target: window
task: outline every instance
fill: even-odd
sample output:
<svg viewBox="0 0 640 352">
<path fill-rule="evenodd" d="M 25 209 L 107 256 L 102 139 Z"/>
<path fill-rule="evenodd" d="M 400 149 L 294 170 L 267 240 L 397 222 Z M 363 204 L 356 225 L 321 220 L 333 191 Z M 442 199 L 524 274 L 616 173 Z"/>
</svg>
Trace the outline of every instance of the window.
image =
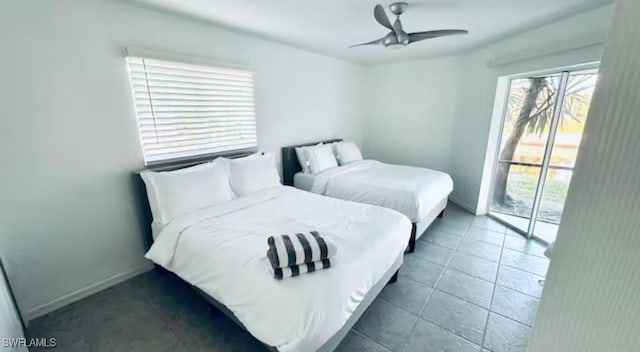
<svg viewBox="0 0 640 352">
<path fill-rule="evenodd" d="M 244 70 L 215 67 L 130 56 L 126 59 L 130 78 L 145 165 L 172 160 L 183 159 L 224 152 L 249 149 L 257 147 L 254 98 L 253 73 Z"/>
<path fill-rule="evenodd" d="M 592 98 L 598 77 L 597 69 L 589 69 L 512 77 L 505 95 L 501 136 L 498 144 L 499 150 L 494 168 L 492 195 L 490 202 L 490 215 L 501 220 L 529 237 L 534 237 L 548 243 L 555 241 L 563 211 Z"/>
</svg>

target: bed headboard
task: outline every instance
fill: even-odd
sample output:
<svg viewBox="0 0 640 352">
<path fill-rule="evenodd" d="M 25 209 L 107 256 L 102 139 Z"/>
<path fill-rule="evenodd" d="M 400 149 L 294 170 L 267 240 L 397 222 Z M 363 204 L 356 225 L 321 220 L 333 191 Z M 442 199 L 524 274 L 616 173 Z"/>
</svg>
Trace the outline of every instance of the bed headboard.
<svg viewBox="0 0 640 352">
<path fill-rule="evenodd" d="M 319 141 L 297 145 L 282 147 L 282 168 L 283 184 L 289 186 L 293 186 L 294 175 L 302 170 L 302 168 L 298 161 L 296 153 L 294 149 L 298 147 L 311 146 L 320 143 L 331 143 L 344 141 L 341 139 L 333 139 L 329 140 Z"/>
<path fill-rule="evenodd" d="M 138 213 L 139 224 L 143 238 L 145 249 L 149 248 L 153 242 L 151 230 L 152 216 L 147 196 L 145 184 L 140 175 L 141 172 L 146 170 L 159 171 L 171 171 L 180 169 L 204 163 L 209 162 L 219 157 L 232 158 L 237 158 L 249 155 L 257 152 L 257 148 L 250 148 L 232 152 L 213 154 L 194 159 L 165 162 L 149 165 L 144 169 L 133 172 L 132 177 L 134 196 Z"/>
</svg>

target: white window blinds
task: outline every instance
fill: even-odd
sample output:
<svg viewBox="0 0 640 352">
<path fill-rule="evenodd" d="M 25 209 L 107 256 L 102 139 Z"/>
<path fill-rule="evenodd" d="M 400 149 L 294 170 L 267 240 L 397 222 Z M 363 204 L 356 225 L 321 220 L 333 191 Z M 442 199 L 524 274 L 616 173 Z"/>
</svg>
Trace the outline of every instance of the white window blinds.
<svg viewBox="0 0 640 352">
<path fill-rule="evenodd" d="M 128 67 L 138 123 L 145 164 L 177 159 L 181 159 L 216 153 L 253 148 L 257 147 L 254 99 L 253 73 L 242 70 L 206 66 L 129 56 L 126 60 Z"/>
</svg>

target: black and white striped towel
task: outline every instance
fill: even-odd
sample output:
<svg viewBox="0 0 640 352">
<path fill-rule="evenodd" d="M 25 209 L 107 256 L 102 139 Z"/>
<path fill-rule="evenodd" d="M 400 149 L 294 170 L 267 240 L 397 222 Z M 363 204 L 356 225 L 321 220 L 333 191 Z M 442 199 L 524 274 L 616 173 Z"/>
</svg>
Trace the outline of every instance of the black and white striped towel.
<svg viewBox="0 0 640 352">
<path fill-rule="evenodd" d="M 299 265 L 295 265 L 288 267 L 283 268 L 271 267 L 273 274 L 276 279 L 281 280 L 293 277 L 323 269 L 328 269 L 331 265 L 330 259 L 324 259 L 322 260 Z"/>
<path fill-rule="evenodd" d="M 316 230 L 311 232 L 299 233 L 292 235 L 270 236 L 267 241 L 269 247 L 267 255 L 273 268 L 284 268 L 302 264 L 310 263 L 332 258 L 337 252 L 337 248 L 331 240 L 325 237 L 320 236 Z"/>
</svg>

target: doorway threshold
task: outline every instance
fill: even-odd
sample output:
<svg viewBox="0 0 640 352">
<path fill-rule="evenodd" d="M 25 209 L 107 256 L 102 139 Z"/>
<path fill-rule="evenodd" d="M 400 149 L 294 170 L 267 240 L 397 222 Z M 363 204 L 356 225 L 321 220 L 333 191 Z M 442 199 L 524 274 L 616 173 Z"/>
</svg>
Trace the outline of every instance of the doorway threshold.
<svg viewBox="0 0 640 352">
<path fill-rule="evenodd" d="M 515 232 L 527 238 L 527 230 L 529 222 L 529 219 L 502 213 L 492 212 L 488 214 L 488 216 L 499 222 Z M 557 224 L 550 223 L 541 221 L 537 221 L 533 237 L 532 239 L 547 246 L 556 239 L 558 228 Z"/>
</svg>

